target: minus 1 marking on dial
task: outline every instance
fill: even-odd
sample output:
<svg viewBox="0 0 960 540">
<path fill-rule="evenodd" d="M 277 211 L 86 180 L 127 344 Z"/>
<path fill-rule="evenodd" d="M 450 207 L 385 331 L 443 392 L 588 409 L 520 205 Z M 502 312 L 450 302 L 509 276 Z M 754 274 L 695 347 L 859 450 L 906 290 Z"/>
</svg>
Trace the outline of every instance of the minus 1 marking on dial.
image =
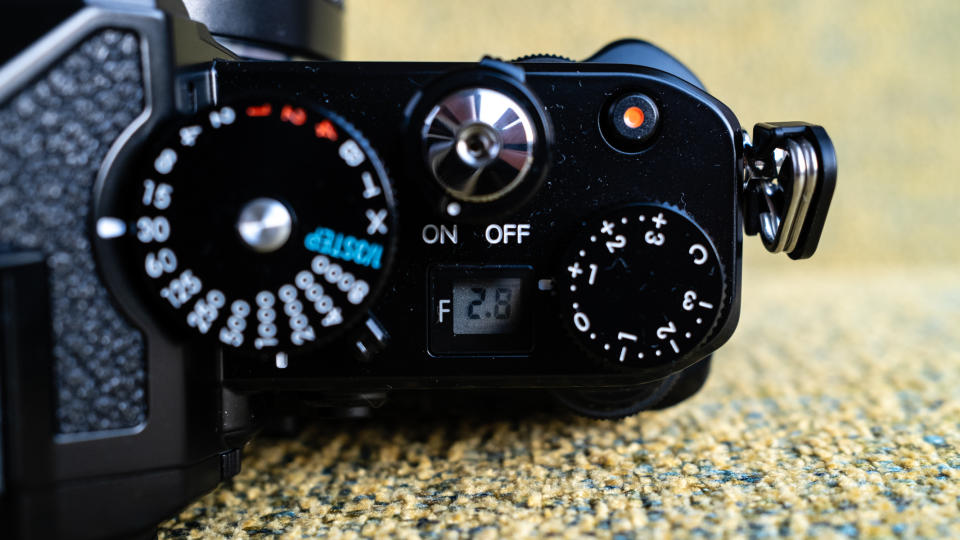
<svg viewBox="0 0 960 540">
<path fill-rule="evenodd" d="M 671 346 L 675 353 L 680 353 L 679 348 L 675 341 L 671 339 L 669 342 Z"/>
<path fill-rule="evenodd" d="M 98 236 L 103 239 L 108 239 L 117 238 L 124 235 L 126 232 L 126 225 L 124 221 L 114 217 L 100 217 L 97 222 L 96 228 Z"/>
<path fill-rule="evenodd" d="M 702 301 L 701 300 L 698 304 L 699 306 L 704 308 L 707 309 L 712 309 L 714 306 L 712 304 Z"/>
</svg>

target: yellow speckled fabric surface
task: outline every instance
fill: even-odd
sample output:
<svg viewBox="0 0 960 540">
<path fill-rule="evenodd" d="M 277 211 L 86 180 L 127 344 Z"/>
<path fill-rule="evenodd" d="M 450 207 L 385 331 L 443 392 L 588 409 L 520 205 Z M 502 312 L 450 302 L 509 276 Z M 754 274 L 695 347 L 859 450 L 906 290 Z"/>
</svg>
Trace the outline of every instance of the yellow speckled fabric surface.
<svg viewBox="0 0 960 540">
<path fill-rule="evenodd" d="M 776 278 L 752 276 L 745 292 L 742 325 L 732 341 L 716 356 L 712 376 L 700 394 L 676 407 L 615 422 L 549 415 L 504 420 L 411 418 L 402 422 L 368 421 L 310 430 L 296 440 L 258 440 L 248 448 L 243 470 L 233 481 L 197 502 L 161 528 L 161 537 L 333 538 L 380 537 L 481 538 L 542 536 L 655 537 L 798 536 L 839 537 L 960 537 L 960 337 L 960 285 L 954 272 L 925 268 L 877 271 L 867 276 L 857 271 L 789 272 Z"/>
<path fill-rule="evenodd" d="M 405 1 L 347 0 L 347 59 L 472 60 L 486 53 L 508 57 L 543 51 L 584 58 L 610 40 L 637 35 L 662 46 L 686 63 L 747 127 L 764 120 L 804 119 L 824 124 L 834 138 L 840 161 L 839 183 L 819 254 L 804 263 L 767 255 L 754 238 L 746 238 L 742 316 L 737 334 L 715 355 L 711 377 L 699 395 L 675 407 L 611 423 L 550 414 L 339 422 L 313 427 L 295 439 L 258 439 L 247 448 L 242 473 L 159 527 L 160 538 L 464 537 L 761 538 L 775 537 L 870 538 L 960 537 L 960 181 L 960 2 L 637 2 Z"/>
</svg>

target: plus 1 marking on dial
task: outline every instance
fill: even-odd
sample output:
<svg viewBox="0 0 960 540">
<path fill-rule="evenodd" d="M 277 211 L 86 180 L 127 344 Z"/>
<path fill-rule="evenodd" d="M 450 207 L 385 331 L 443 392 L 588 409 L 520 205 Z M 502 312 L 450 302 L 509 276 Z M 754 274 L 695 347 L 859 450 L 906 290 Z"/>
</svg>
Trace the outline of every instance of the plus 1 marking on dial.
<svg viewBox="0 0 960 540">
<path fill-rule="evenodd" d="M 265 101 L 220 107 L 175 126 L 143 159 L 139 168 L 97 222 L 96 232 L 102 239 L 125 243 L 124 253 L 134 255 L 129 265 L 174 321 L 227 347 L 260 350 L 291 349 L 320 343 L 339 335 L 346 323 L 361 316 L 385 274 L 394 249 L 395 212 L 389 182 L 379 161 L 353 127 L 331 114 L 294 104 Z"/>
<path fill-rule="evenodd" d="M 593 221 L 587 221 L 562 261 L 558 291 L 571 331 L 580 338 L 581 344 L 593 354 L 614 364 L 644 366 L 676 361 L 697 347 L 710 331 L 722 304 L 724 289 L 723 275 L 713 244 L 704 232 L 685 214 L 667 205 L 641 204 L 624 207 Z"/>
</svg>

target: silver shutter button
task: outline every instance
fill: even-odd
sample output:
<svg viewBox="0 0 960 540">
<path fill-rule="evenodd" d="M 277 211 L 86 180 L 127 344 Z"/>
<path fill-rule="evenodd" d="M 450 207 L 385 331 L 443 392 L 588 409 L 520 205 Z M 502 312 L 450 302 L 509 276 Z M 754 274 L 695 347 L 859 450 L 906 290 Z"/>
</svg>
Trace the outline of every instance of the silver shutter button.
<svg viewBox="0 0 960 540">
<path fill-rule="evenodd" d="M 430 111 L 425 120 L 422 135 L 427 165 L 440 185 L 453 197 L 467 202 L 486 202 L 498 199 L 521 183 L 531 168 L 534 158 L 533 153 L 537 138 L 537 129 L 528 113 L 515 100 L 500 92 L 486 88 L 475 87 L 461 90 L 447 96 Z"/>
</svg>

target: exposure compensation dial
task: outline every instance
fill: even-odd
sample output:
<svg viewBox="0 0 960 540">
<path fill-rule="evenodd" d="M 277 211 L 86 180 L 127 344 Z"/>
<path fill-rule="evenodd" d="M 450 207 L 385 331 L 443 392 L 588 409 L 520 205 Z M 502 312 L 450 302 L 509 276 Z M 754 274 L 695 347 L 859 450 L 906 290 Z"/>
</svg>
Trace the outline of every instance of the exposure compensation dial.
<svg viewBox="0 0 960 540">
<path fill-rule="evenodd" d="M 267 353 L 293 351 L 333 339 L 365 312 L 384 278 L 394 252 L 396 215 L 389 182 L 377 156 L 353 127 L 332 113 L 300 104 L 266 99 L 222 106 L 179 123 L 149 146 L 132 174 L 110 192 L 97 220 L 97 235 L 114 245 L 135 279 L 169 317 L 191 333 L 211 339 L 226 347 Z"/>
<path fill-rule="evenodd" d="M 637 368 L 655 367 L 676 361 L 698 346 L 710 332 L 721 308 L 724 294 L 724 279 L 714 246 L 704 232 L 686 214 L 665 205 L 640 204 L 623 207 L 600 218 L 584 222 L 582 229 L 565 255 L 558 273 L 559 296 L 568 326 L 584 347 L 595 356 L 615 365 Z"/>
</svg>

